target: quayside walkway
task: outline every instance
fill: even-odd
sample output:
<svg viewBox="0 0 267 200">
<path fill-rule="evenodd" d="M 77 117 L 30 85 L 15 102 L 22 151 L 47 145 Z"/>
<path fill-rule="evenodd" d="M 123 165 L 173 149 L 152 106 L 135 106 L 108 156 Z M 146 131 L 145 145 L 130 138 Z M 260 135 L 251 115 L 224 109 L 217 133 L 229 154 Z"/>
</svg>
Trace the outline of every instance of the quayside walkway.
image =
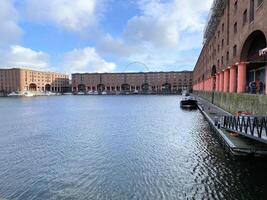
<svg viewBox="0 0 267 200">
<path fill-rule="evenodd" d="M 215 133 L 218 135 L 225 145 L 233 155 L 240 156 L 248 156 L 263 157 L 267 157 L 267 144 L 248 137 L 236 132 L 230 131 L 231 130 L 223 128 L 224 122 L 224 117 L 227 116 L 232 116 L 231 114 L 227 112 L 213 104 L 212 104 L 204 99 L 196 96 L 196 97 L 198 101 L 198 105 L 199 109 L 205 118 L 207 119 Z M 264 132 L 263 130 L 264 134 L 267 134 Z"/>
</svg>

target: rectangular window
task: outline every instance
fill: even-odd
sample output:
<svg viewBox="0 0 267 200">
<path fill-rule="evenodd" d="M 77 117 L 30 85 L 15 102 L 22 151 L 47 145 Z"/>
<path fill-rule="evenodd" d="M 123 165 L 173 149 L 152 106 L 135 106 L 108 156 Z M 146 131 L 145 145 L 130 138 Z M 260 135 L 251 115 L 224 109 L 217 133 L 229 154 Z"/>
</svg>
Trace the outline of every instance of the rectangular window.
<svg viewBox="0 0 267 200">
<path fill-rule="evenodd" d="M 222 39 L 222 48 L 224 48 L 224 39 Z"/>
<path fill-rule="evenodd" d="M 233 57 L 236 57 L 237 52 L 237 48 L 236 44 L 233 48 Z"/>
<path fill-rule="evenodd" d="M 224 31 L 224 22 L 222 25 L 222 34 Z"/>
<path fill-rule="evenodd" d="M 237 32 L 237 21 L 234 25 L 234 34 L 238 33 Z"/>
<path fill-rule="evenodd" d="M 247 22 L 247 8 L 243 13 L 243 24 L 244 26 Z"/>
<path fill-rule="evenodd" d="M 263 3 L 263 0 L 258 0 L 258 7 L 262 5 L 261 4 Z"/>
<path fill-rule="evenodd" d="M 226 55 L 226 60 L 228 63 L 229 59 L 229 50 Z"/>
<path fill-rule="evenodd" d="M 250 0 L 250 22 L 254 21 L 254 11 L 255 13 L 254 9 L 255 5 L 254 7 L 254 0 Z"/>
<path fill-rule="evenodd" d="M 234 4 L 234 11 L 237 12 L 238 6 L 238 0 L 236 0 Z"/>
</svg>

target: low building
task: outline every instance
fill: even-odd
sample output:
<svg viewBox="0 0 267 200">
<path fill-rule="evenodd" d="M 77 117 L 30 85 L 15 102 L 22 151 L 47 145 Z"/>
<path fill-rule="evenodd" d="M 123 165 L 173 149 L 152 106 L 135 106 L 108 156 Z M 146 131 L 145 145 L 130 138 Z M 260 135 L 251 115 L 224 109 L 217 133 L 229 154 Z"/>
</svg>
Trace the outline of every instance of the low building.
<svg viewBox="0 0 267 200">
<path fill-rule="evenodd" d="M 151 92 L 158 93 L 165 92 L 169 93 L 176 92 L 184 90 L 192 90 L 192 71 L 182 71 L 180 72 L 151 72 L 129 73 L 76 73 L 72 74 L 72 88 L 73 92 L 80 92 L 78 91 L 86 92 L 91 91 L 122 92 L 130 92 L 134 91 L 145 92 Z"/>
<path fill-rule="evenodd" d="M 62 92 L 67 91 L 69 87 L 69 76 L 64 74 L 52 72 L 38 71 L 37 71 L 29 69 L 11 68 L 13 69 L 0 69 L 0 91 L 6 93 L 12 92 L 29 91 L 38 91 L 43 92 L 41 91 Z"/>
<path fill-rule="evenodd" d="M 242 93 L 267 94 L 267 86 L 266 88 L 267 76 L 266 64 L 267 62 L 266 50 L 267 44 L 266 40 L 267 32 L 267 2 L 262 0 L 214 0 L 210 15 L 204 34 L 204 45 L 194 70 L 193 81 L 193 89 L 196 91 L 211 91 L 233 93 Z"/>
</svg>

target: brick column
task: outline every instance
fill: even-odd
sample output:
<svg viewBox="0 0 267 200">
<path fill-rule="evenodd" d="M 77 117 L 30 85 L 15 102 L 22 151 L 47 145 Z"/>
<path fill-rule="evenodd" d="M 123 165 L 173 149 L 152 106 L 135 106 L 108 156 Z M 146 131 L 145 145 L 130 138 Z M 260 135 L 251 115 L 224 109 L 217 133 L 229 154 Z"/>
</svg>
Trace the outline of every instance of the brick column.
<svg viewBox="0 0 267 200">
<path fill-rule="evenodd" d="M 219 88 L 220 76 L 219 74 L 216 74 L 216 91 L 219 91 Z"/>
<path fill-rule="evenodd" d="M 237 88 L 237 78 L 236 67 L 234 64 L 230 69 L 230 79 L 229 92 L 231 93 L 235 93 Z"/>
<path fill-rule="evenodd" d="M 265 67 L 265 95 L 267 95 L 267 67 Z"/>
<path fill-rule="evenodd" d="M 219 83 L 220 86 L 219 91 L 222 92 L 224 91 L 224 72 L 221 72 L 220 75 L 220 85 Z"/>
<path fill-rule="evenodd" d="M 245 63 L 239 63 L 238 66 L 238 75 L 237 82 L 238 80 L 237 87 L 237 93 L 241 93 L 245 92 L 246 88 L 246 77 L 247 67 Z"/>
<path fill-rule="evenodd" d="M 215 77 L 211 77 L 211 91 L 215 90 L 214 89 L 215 80 L 216 78 Z M 216 90 L 216 87 L 215 88 Z"/>
<path fill-rule="evenodd" d="M 226 69 L 224 72 L 224 92 L 229 92 L 229 69 Z"/>
</svg>

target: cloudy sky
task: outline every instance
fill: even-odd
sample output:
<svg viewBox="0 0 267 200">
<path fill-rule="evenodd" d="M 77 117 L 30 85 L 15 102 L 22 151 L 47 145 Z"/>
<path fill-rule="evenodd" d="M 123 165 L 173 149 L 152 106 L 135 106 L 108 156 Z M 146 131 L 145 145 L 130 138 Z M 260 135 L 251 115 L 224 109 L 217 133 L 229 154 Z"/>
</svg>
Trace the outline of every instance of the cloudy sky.
<svg viewBox="0 0 267 200">
<path fill-rule="evenodd" d="M 137 61 L 146 64 L 151 71 L 178 70 L 192 70 L 201 50 L 203 31 L 212 1 L 208 0 L 201 1 L 197 0 L 45 0 L 0 0 L 0 67 L 27 67 L 44 70 L 62 71 L 67 73 L 74 72 L 98 72 L 133 71 L 142 71 L 146 69 L 140 64 L 132 64 L 127 69 L 127 64 Z"/>
</svg>

